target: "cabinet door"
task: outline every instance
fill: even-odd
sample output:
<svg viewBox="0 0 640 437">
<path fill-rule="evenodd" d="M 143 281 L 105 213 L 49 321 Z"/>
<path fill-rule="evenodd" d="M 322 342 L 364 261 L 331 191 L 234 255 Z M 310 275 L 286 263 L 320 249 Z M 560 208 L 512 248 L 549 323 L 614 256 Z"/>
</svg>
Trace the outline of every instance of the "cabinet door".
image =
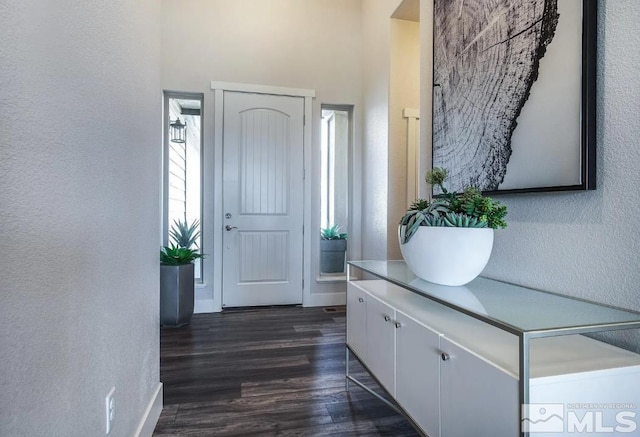
<svg viewBox="0 0 640 437">
<path fill-rule="evenodd" d="M 373 374 L 392 396 L 395 396 L 395 331 L 394 324 L 395 312 L 393 308 L 380 301 L 370 296 L 367 302 L 367 327 L 366 344 L 367 352 L 366 365 Z"/>
<path fill-rule="evenodd" d="M 441 436 L 474 436 L 511 437 L 519 435 L 518 384 L 515 378 L 449 341 L 446 337 L 441 337 L 441 350 L 450 357 L 445 361 L 441 359 Z"/>
<path fill-rule="evenodd" d="M 398 402 L 420 427 L 431 437 L 438 437 L 440 433 L 440 410 L 439 406 L 440 388 L 440 335 L 410 319 L 401 313 L 396 313 L 396 320 L 398 324 L 396 328 L 396 398 Z"/>
<path fill-rule="evenodd" d="M 366 305 L 367 295 L 364 291 L 348 282 L 347 291 L 347 343 L 361 360 L 366 361 Z"/>
</svg>

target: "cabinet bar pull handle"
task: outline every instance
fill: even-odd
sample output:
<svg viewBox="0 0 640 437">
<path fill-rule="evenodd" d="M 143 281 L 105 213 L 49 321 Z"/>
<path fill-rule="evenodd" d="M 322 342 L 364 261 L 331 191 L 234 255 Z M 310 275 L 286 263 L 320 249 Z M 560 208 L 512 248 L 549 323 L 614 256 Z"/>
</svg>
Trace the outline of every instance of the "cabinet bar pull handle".
<svg viewBox="0 0 640 437">
<path fill-rule="evenodd" d="M 398 329 L 402 327 L 402 324 L 399 322 L 395 322 L 395 328 Z"/>
<path fill-rule="evenodd" d="M 385 315 L 384 318 L 385 322 L 389 322 L 391 320 L 389 316 Z"/>
<path fill-rule="evenodd" d="M 361 304 L 362 303 L 364 302 L 364 299 L 361 297 L 359 297 L 358 300 Z"/>
<path fill-rule="evenodd" d="M 442 361 L 446 361 L 450 360 L 451 356 L 447 353 L 443 353 L 445 352 L 441 353 L 441 357 Z"/>
</svg>

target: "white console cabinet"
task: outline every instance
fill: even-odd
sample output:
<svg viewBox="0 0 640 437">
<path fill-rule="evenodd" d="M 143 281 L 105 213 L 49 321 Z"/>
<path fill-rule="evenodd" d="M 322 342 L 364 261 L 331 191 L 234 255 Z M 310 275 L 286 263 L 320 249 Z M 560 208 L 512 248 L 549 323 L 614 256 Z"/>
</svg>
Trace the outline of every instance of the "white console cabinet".
<svg viewBox="0 0 640 437">
<path fill-rule="evenodd" d="M 640 435 L 640 356 L 580 334 L 599 330 L 640 328 L 640 314 L 545 293 L 540 299 L 554 298 L 559 308 L 548 308 L 549 314 L 541 314 L 536 292 L 520 294 L 524 301 L 518 304 L 513 295 L 502 295 L 507 284 L 480 278 L 465 287 L 443 287 L 416 279 L 402 262 L 351 262 L 350 270 L 356 267 L 380 278 L 372 280 L 349 281 L 347 292 L 347 348 L 381 384 L 397 406 L 423 433 L 432 437 L 462 437 L 473 436 L 510 437 L 528 434 L 529 428 L 521 428 L 521 423 L 530 424 L 532 436 L 582 435 L 608 436 L 615 435 Z M 520 409 L 521 399 L 526 404 L 538 404 L 533 411 Z M 566 327 L 553 318 L 564 313 L 568 319 Z M 535 323 L 547 323 L 554 326 L 543 331 Z M 364 386 L 350 375 L 347 359 L 347 379 Z M 586 322 L 589 316 L 596 321 L 592 326 Z M 543 426 L 554 428 L 553 432 L 544 432 Z M 519 377 L 524 369 L 526 380 Z M 524 328 L 513 322 L 519 319 Z M 534 335 L 540 332 L 556 335 Z M 539 312 L 524 317 L 530 311 Z"/>
</svg>

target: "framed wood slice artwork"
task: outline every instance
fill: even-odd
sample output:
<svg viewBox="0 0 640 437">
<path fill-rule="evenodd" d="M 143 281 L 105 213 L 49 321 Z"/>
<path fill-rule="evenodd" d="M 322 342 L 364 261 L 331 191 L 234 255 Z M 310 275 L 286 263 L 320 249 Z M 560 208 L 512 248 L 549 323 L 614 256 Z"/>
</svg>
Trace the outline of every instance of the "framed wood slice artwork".
<svg viewBox="0 0 640 437">
<path fill-rule="evenodd" d="M 433 166 L 448 169 L 447 188 L 458 191 L 467 186 L 475 186 L 487 194 L 525 192 L 595 189 L 596 0 L 434 0 L 433 49 Z"/>
</svg>

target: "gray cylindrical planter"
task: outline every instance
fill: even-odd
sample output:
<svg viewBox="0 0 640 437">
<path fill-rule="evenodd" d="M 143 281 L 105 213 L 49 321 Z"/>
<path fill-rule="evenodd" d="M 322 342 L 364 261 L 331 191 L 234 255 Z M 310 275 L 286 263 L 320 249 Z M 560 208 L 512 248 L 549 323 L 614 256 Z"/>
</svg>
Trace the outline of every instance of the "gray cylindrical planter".
<svg viewBox="0 0 640 437">
<path fill-rule="evenodd" d="M 343 273 L 345 270 L 345 257 L 347 245 L 347 240 L 343 239 L 337 240 L 320 240 L 321 256 L 321 273 Z"/>
<path fill-rule="evenodd" d="M 161 265 L 160 280 L 160 324 L 163 326 L 181 326 L 190 323 L 194 308 L 194 263 L 176 266 Z"/>
</svg>

